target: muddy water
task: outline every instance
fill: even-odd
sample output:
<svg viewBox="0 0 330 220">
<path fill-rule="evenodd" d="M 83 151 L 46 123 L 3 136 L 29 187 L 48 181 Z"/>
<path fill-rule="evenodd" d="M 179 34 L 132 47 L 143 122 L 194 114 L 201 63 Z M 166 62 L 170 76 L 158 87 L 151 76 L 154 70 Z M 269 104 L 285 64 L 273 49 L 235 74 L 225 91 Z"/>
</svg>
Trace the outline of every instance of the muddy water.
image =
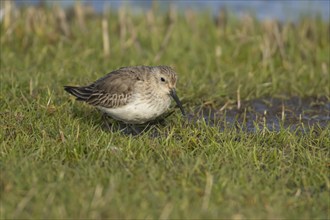
<svg viewBox="0 0 330 220">
<path fill-rule="evenodd" d="M 286 99 L 272 98 L 258 99 L 242 102 L 238 109 L 237 103 L 233 104 L 221 109 L 207 108 L 207 107 L 196 109 L 194 114 L 190 114 L 189 119 L 191 121 L 203 120 L 211 126 L 217 126 L 222 129 L 235 127 L 250 132 L 255 132 L 258 130 L 266 128 L 271 131 L 278 131 L 282 128 L 288 128 L 293 131 L 298 129 L 308 131 L 311 127 L 316 126 L 323 128 L 329 126 L 330 118 L 330 102 L 326 97 L 316 98 L 305 98 L 294 97 Z"/>
</svg>

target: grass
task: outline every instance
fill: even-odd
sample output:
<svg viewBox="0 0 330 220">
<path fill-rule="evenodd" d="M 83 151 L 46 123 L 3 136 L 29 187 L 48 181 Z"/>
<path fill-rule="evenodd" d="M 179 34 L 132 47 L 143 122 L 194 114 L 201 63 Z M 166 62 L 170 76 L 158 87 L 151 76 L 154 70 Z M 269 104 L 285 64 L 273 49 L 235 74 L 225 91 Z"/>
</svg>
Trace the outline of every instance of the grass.
<svg viewBox="0 0 330 220">
<path fill-rule="evenodd" d="M 227 101 L 235 102 L 265 97 L 326 97 L 329 101 L 329 23 L 318 19 L 303 18 L 296 23 L 261 22 L 250 16 L 240 19 L 223 13 L 215 20 L 206 13 L 195 14 L 191 10 L 179 15 L 173 9 L 166 13 L 158 13 L 156 9 L 148 11 L 145 15 L 134 15 L 127 9 L 109 13 L 103 18 L 92 13 L 80 6 L 75 6 L 74 13 L 66 13 L 60 9 L 25 8 L 7 17 L 0 24 L 1 98 L 0 163 L 1 168 L 0 183 L 1 200 L 0 207 L 1 218 L 224 218 L 240 219 L 245 218 L 329 218 L 329 163 L 330 129 L 314 126 L 307 133 L 293 132 L 285 128 L 277 132 L 262 130 L 255 133 L 248 133 L 230 127 L 220 132 L 217 127 L 210 127 L 202 120 L 192 123 L 181 117 L 178 111 L 169 118 L 164 126 L 155 126 L 160 135 L 154 138 L 151 131 L 135 137 L 118 132 L 107 132 L 101 128 L 100 113 L 86 105 L 76 102 L 63 89 L 64 85 L 86 84 L 121 66 L 136 65 L 171 65 L 179 72 L 178 93 L 189 113 L 202 106 L 222 107 Z"/>
</svg>

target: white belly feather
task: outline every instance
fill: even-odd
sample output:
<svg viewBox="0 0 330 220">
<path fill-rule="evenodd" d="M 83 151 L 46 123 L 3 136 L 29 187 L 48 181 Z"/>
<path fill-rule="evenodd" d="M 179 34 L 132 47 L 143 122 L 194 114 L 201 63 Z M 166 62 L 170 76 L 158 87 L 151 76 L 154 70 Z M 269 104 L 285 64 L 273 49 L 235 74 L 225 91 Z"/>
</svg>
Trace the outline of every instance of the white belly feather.
<svg viewBox="0 0 330 220">
<path fill-rule="evenodd" d="M 171 103 L 170 97 L 166 97 L 161 99 L 153 99 L 152 103 L 142 99 L 136 97 L 130 102 L 123 106 L 115 108 L 107 108 L 99 106 L 98 107 L 100 110 L 106 113 L 115 119 L 122 121 L 126 123 L 137 124 L 142 124 L 152 120 L 163 114 L 169 107 Z"/>
</svg>

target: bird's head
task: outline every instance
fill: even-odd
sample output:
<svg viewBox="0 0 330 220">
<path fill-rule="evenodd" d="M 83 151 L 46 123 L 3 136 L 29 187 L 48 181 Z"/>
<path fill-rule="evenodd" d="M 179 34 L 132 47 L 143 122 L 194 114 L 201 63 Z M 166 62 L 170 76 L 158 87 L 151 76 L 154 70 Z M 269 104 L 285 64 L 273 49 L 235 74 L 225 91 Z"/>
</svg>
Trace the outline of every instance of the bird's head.
<svg viewBox="0 0 330 220">
<path fill-rule="evenodd" d="M 155 81 L 158 88 L 160 90 L 166 94 L 170 95 L 175 101 L 180 109 L 183 115 L 185 115 L 185 113 L 181 102 L 176 94 L 176 89 L 177 75 L 175 71 L 170 67 L 166 66 L 156 66 L 158 67 L 154 67 L 153 73 L 153 80 Z"/>
</svg>

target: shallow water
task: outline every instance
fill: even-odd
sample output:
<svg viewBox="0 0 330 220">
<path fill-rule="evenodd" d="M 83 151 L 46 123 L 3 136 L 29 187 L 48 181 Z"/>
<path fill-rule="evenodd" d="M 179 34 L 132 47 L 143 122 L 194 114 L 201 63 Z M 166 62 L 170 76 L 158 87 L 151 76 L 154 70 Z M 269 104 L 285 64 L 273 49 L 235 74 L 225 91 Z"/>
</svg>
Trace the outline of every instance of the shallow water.
<svg viewBox="0 0 330 220">
<path fill-rule="evenodd" d="M 189 120 L 192 121 L 204 120 L 209 126 L 218 126 L 222 130 L 226 128 L 231 128 L 235 127 L 250 132 L 255 132 L 258 130 L 266 128 L 271 131 L 278 131 L 282 128 L 287 128 L 292 131 L 299 130 L 306 131 L 315 126 L 322 128 L 328 127 L 330 120 L 330 102 L 325 97 L 319 98 L 305 98 L 293 97 L 286 99 L 272 98 L 258 99 L 242 102 L 240 107 L 238 110 L 237 105 L 233 105 L 220 110 L 220 109 L 207 108 L 207 107 L 196 109 L 194 113 L 189 115 Z"/>
</svg>

